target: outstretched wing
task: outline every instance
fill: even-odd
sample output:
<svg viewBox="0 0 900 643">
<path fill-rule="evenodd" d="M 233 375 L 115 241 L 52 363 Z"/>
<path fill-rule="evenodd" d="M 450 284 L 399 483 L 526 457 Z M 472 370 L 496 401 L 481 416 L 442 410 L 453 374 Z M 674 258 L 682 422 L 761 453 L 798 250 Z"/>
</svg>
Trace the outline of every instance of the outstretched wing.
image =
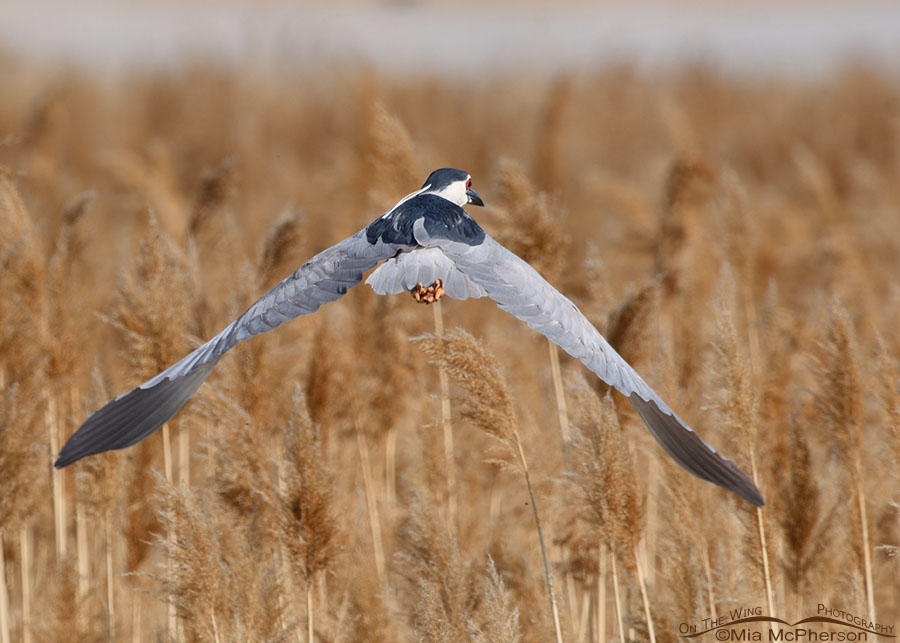
<svg viewBox="0 0 900 643">
<path fill-rule="evenodd" d="M 315 256 L 291 275 L 274 287 L 220 333 L 167 369 L 131 391 L 118 397 L 91 415 L 64 445 L 54 465 L 59 468 L 91 454 L 130 446 L 149 436 L 175 414 L 204 381 L 222 355 L 240 341 L 272 329 L 298 316 L 314 312 L 321 306 L 336 300 L 361 281 L 363 273 L 395 253 L 398 247 L 379 240 L 374 244 L 367 241 L 365 229 Z"/>
<path fill-rule="evenodd" d="M 763 499 L 755 484 L 731 461 L 722 457 L 677 416 L 623 358 L 616 352 L 570 300 L 565 297 L 539 275 L 531 266 L 487 235 L 480 245 L 474 246 L 430 236 L 421 225 L 415 228 L 417 242 L 427 247 L 438 247 L 455 262 L 457 268 L 485 290 L 488 296 L 495 300 L 500 308 L 512 314 L 577 358 L 605 382 L 627 396 L 661 446 L 676 462 L 693 475 L 731 490 L 755 505 L 763 506 Z"/>
</svg>

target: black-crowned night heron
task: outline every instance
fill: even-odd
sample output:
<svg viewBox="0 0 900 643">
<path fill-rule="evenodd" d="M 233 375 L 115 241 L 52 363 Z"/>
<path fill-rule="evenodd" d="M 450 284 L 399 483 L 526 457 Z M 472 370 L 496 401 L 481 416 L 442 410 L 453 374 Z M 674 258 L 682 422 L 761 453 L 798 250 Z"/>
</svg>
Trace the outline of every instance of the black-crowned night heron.
<svg viewBox="0 0 900 643">
<path fill-rule="evenodd" d="M 461 300 L 485 296 L 550 339 L 630 400 L 658 442 L 675 461 L 692 474 L 732 491 L 759 507 L 764 503 L 755 484 L 732 462 L 722 457 L 679 418 L 607 342 L 578 309 L 525 262 L 488 236 L 463 208 L 466 204 L 483 205 L 466 172 L 452 168 L 433 171 L 421 188 L 407 196 L 363 230 L 317 255 L 273 288 L 220 333 L 164 371 L 92 414 L 63 447 L 54 466 L 62 467 L 91 454 L 130 446 L 149 436 L 174 415 L 203 382 L 221 357 L 237 343 L 301 315 L 315 312 L 322 305 L 336 300 L 361 281 L 364 272 L 383 262 L 365 281 L 379 294 L 412 293 L 418 302 L 431 303 L 444 295 Z"/>
</svg>

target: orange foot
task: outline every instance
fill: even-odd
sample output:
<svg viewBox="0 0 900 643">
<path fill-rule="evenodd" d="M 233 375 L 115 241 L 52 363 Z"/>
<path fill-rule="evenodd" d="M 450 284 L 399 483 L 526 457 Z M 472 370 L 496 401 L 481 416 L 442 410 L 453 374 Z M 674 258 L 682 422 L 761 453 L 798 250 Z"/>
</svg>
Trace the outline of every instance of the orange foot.
<svg viewBox="0 0 900 643">
<path fill-rule="evenodd" d="M 445 292 L 442 285 L 442 280 L 437 279 L 430 285 L 426 287 L 420 282 L 410 291 L 414 299 L 419 303 L 430 304 L 440 300 Z"/>
</svg>

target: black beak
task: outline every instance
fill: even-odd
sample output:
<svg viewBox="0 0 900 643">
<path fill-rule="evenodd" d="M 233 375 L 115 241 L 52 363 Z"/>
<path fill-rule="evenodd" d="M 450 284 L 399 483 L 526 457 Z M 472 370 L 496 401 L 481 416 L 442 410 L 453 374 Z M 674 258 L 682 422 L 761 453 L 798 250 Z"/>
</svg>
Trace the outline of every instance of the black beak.
<svg viewBox="0 0 900 643">
<path fill-rule="evenodd" d="M 478 206 L 484 206 L 484 203 L 480 196 L 473 189 L 469 188 L 465 191 L 468 197 L 468 204 L 472 204 Z"/>
</svg>

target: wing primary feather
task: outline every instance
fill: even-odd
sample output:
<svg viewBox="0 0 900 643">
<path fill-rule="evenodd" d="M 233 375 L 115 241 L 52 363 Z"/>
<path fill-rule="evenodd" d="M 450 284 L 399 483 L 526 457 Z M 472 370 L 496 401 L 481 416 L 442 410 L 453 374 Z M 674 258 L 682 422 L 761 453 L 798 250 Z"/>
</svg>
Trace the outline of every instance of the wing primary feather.
<svg viewBox="0 0 900 643">
<path fill-rule="evenodd" d="M 756 506 L 764 506 L 764 501 L 755 484 L 731 461 L 721 456 L 692 430 L 686 428 L 675 415 L 663 412 L 653 400 L 643 400 L 638 394 L 634 393 L 628 396 L 632 404 L 662 447 L 679 465 L 698 478 L 717 484 L 736 493 Z"/>
<path fill-rule="evenodd" d="M 124 448 L 142 440 L 154 432 L 176 413 L 203 382 L 215 366 L 215 362 L 208 362 L 187 375 L 173 379 L 165 379 L 150 388 L 138 387 L 114 400 L 90 416 L 62 448 L 55 463 L 58 469 L 86 456 L 109 450 Z"/>
</svg>

